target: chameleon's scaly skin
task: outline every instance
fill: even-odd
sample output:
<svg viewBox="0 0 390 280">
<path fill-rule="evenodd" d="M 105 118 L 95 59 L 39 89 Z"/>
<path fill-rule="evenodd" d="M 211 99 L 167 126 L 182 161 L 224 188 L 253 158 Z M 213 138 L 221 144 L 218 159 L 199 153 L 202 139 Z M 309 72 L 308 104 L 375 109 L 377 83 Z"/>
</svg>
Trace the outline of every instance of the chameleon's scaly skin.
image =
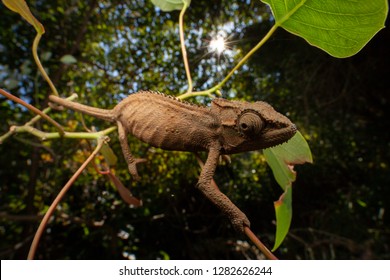
<svg viewBox="0 0 390 280">
<path fill-rule="evenodd" d="M 228 216 L 236 230 L 243 233 L 245 225 L 249 227 L 250 223 L 246 216 L 222 193 L 218 189 L 213 187 L 211 183 L 220 155 L 244 152 L 272 147 L 287 141 L 296 133 L 296 127 L 288 118 L 274 110 L 269 104 L 262 102 L 231 101 L 220 98 L 214 99 L 210 107 L 194 105 L 160 93 L 148 91 L 141 91 L 127 97 L 111 110 L 101 109 L 83 105 L 54 96 L 50 96 L 50 100 L 65 107 L 112 122 L 117 122 L 119 138 L 124 156 L 128 164 L 130 172 L 135 179 L 139 179 L 136 164 L 145 160 L 134 158 L 130 153 L 126 135 L 130 134 L 153 146 L 168 150 L 187 151 L 191 152 L 208 151 L 208 157 L 201 172 L 197 186 L 224 214 Z"/>
</svg>

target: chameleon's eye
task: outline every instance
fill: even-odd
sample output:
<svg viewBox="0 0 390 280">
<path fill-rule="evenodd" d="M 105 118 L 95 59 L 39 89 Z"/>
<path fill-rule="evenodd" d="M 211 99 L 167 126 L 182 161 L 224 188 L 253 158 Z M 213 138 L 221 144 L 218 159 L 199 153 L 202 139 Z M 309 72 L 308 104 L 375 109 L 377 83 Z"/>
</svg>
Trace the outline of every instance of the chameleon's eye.
<svg viewBox="0 0 390 280">
<path fill-rule="evenodd" d="M 243 134 L 245 136 L 251 137 L 259 134 L 263 128 L 264 124 L 263 120 L 261 118 L 258 114 L 251 112 L 245 112 L 239 117 L 238 122 L 238 126 L 239 132 Z"/>
</svg>

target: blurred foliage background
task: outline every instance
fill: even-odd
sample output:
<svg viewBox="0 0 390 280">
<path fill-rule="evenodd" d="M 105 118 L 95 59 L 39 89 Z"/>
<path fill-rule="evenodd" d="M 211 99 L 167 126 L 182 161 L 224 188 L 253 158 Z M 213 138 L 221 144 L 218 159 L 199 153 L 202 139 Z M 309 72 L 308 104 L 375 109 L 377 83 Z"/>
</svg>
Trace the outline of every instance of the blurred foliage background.
<svg viewBox="0 0 390 280">
<path fill-rule="evenodd" d="M 388 68 L 389 30 L 384 28 L 358 55 L 345 59 L 336 59 L 309 45 L 301 39 L 281 30 L 236 74 L 222 90 L 225 98 L 267 101 L 294 121 L 308 141 L 314 155 L 314 164 L 297 166 L 298 178 L 293 187 L 293 219 L 290 233 L 275 254 L 281 259 L 388 259 L 390 255 L 389 240 L 390 154 Z M 38 248 L 37 259 L 242 259 L 263 257 L 248 240 L 234 232 L 226 218 L 194 188 L 200 170 L 194 157 L 190 153 L 168 152 L 150 147 L 129 136 L 131 149 L 139 157 L 147 158 L 148 162 L 140 166 L 141 182 L 132 182 L 120 150 L 116 134 L 112 134 L 110 145 L 120 159 L 115 173 L 144 203 L 144 207 L 133 209 L 123 202 L 115 188 L 92 167 L 88 168 L 69 191 L 49 224 Z M 126 95 L 141 89 L 156 90 L 176 96 L 187 89 L 178 36 L 178 12 L 164 13 L 145 0 L 131 1 L 69 1 L 28 1 L 30 8 L 47 29 L 39 48 L 43 63 L 62 96 L 78 93 L 80 102 L 103 108 L 111 108 Z M 61 188 L 91 152 L 86 141 L 63 139 L 41 142 L 29 134 L 20 134 L 0 144 L 0 258 L 5 259 L 25 259 L 39 220 Z M 240 0 L 231 2 L 197 0 L 192 3 L 185 17 L 187 49 L 196 90 L 206 89 L 220 81 L 242 56 L 254 46 L 270 28 L 274 20 L 266 6 L 258 1 Z M 215 178 L 219 186 L 249 217 L 254 232 L 271 248 L 274 240 L 275 227 L 273 203 L 281 193 L 260 151 L 232 156 L 232 164 L 223 163 L 219 166 Z M 40 108 L 45 107 L 50 90 L 37 71 L 31 55 L 32 41 L 35 35 L 32 27 L 2 5 L 0 27 L 0 86 Z M 11 125 L 24 124 L 33 116 L 20 106 L 0 97 L 1 117 L 0 134 L 6 133 Z M 83 131 L 80 115 L 65 111 L 50 114 L 70 131 Z M 208 45 L 213 35 L 224 31 L 228 36 L 230 50 L 219 56 L 209 52 Z M 86 124 L 101 130 L 110 124 L 85 116 Z M 66 65 L 60 61 L 64 55 L 72 55 L 78 62 Z M 55 130 L 42 121 L 37 128 L 46 131 Z M 193 102 L 208 104 L 210 98 L 198 97 Z"/>
</svg>

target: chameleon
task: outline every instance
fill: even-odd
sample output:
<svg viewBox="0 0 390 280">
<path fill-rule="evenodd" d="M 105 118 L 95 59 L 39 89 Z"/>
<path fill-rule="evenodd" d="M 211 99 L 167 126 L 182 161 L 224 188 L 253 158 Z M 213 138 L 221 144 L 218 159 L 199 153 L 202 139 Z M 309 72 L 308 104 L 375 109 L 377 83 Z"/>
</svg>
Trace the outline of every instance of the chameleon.
<svg viewBox="0 0 390 280">
<path fill-rule="evenodd" d="M 196 186 L 222 213 L 228 217 L 236 231 L 243 233 L 246 226 L 250 228 L 250 222 L 244 213 L 224 194 L 213 184 L 213 178 L 220 156 L 227 155 L 269 148 L 287 142 L 297 131 L 296 126 L 285 116 L 279 113 L 269 104 L 261 101 L 253 102 L 227 100 L 223 98 L 214 98 L 209 106 L 196 105 L 159 92 L 149 91 L 138 91 L 123 99 L 112 109 L 104 109 L 88 106 L 75 102 L 63 99 L 54 95 L 49 96 L 50 101 L 69 109 L 90 115 L 117 124 L 118 130 L 119 142 L 130 173 L 135 180 L 140 180 L 136 165 L 146 160 L 135 157 L 130 152 L 127 136 L 130 134 L 142 141 L 156 147 L 168 150 L 195 152 L 208 151 L 207 159 L 202 169 Z"/>
</svg>

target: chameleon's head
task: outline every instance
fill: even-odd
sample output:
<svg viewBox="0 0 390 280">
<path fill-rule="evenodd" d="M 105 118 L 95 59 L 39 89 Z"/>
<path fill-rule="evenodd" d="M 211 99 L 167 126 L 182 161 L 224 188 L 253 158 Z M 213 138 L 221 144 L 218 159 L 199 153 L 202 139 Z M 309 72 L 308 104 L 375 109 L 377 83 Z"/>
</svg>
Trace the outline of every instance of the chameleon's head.
<svg viewBox="0 0 390 280">
<path fill-rule="evenodd" d="M 256 102 L 252 103 L 243 101 L 230 101 L 218 98 L 213 100 L 212 109 L 216 111 L 220 118 L 222 126 L 222 133 L 223 153 L 230 154 L 269 148 L 287 142 L 296 133 L 297 129 L 295 125 L 285 116 L 274 110 L 272 106 L 264 102 Z"/>
</svg>

